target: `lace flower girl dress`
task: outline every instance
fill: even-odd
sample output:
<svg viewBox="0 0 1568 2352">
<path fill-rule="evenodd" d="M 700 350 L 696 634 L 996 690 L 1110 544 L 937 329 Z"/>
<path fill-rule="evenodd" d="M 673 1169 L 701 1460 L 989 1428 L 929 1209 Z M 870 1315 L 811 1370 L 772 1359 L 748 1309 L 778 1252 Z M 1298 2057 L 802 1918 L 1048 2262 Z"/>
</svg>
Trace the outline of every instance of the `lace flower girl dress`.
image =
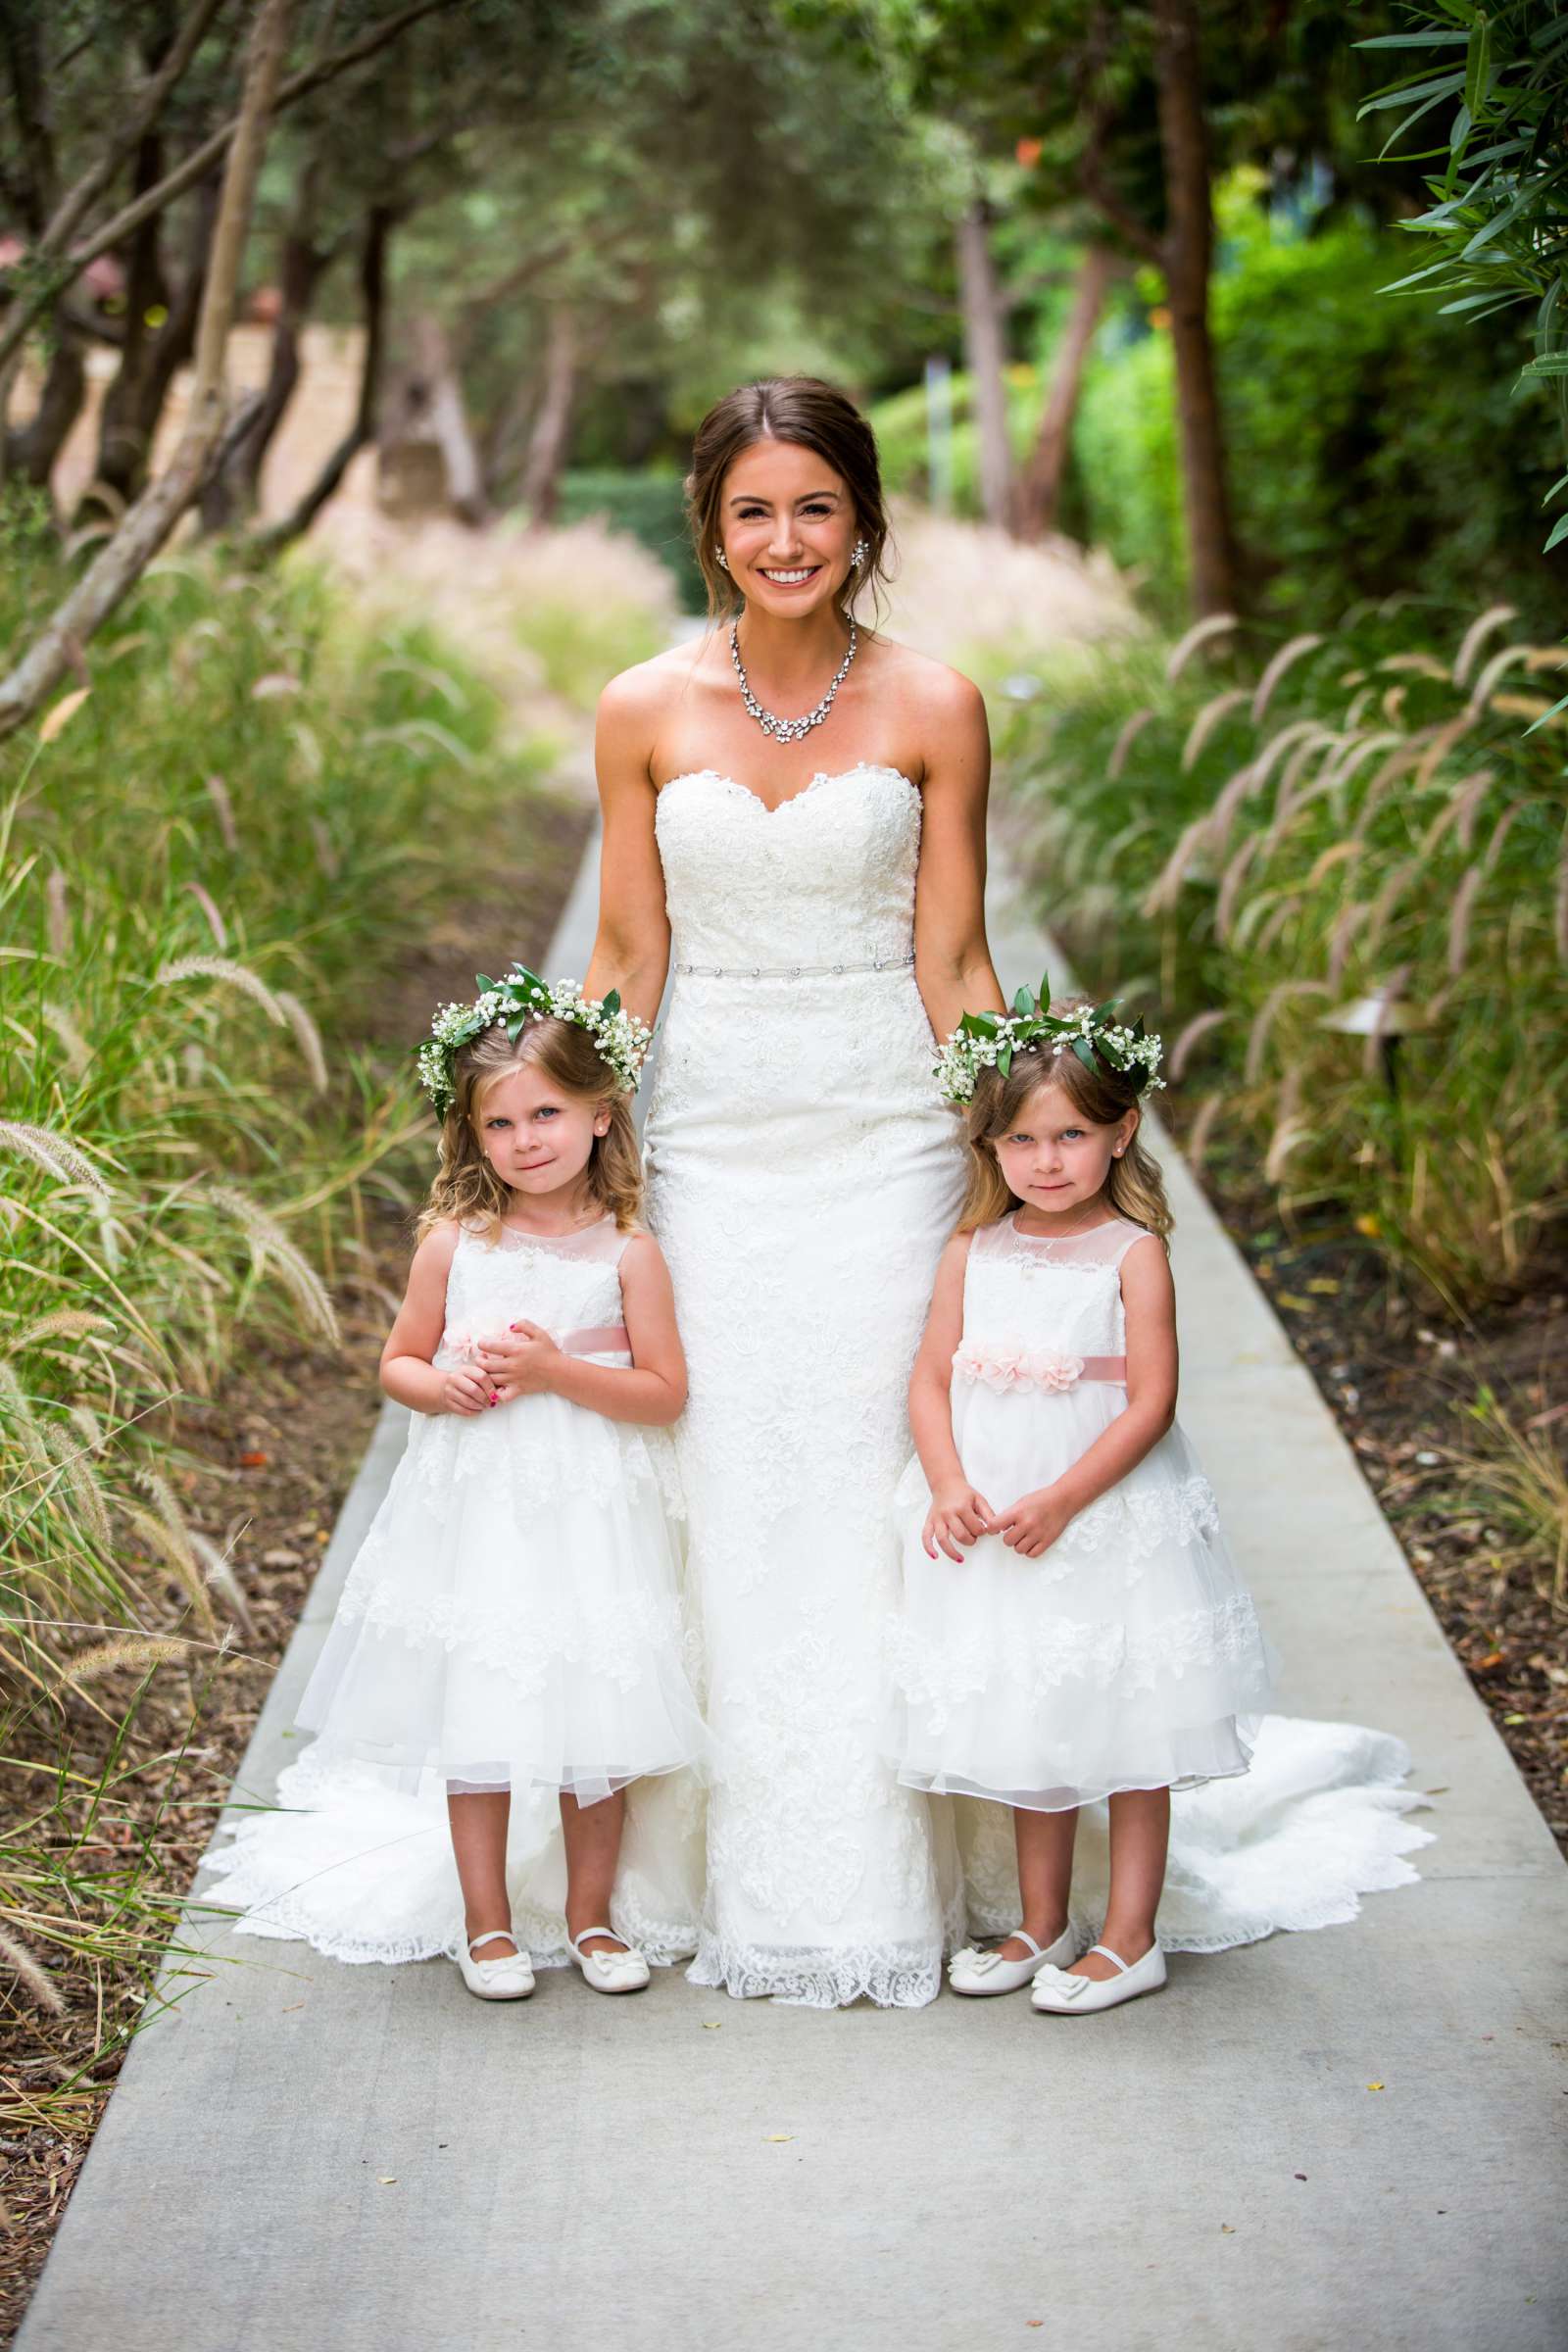
<svg viewBox="0 0 1568 2352">
<path fill-rule="evenodd" d="M 1034 1559 L 986 1535 L 958 1564 L 926 1555 L 920 1537 L 930 1495 L 917 1459 L 903 1482 L 905 1601 L 897 1642 L 902 1698 L 901 1778 L 921 1789 L 989 1797 L 1037 1811 L 1077 1807 L 1121 1789 L 1195 1787 L 1247 1772 L 1270 1695 L 1270 1664 L 1256 1617 L 1221 1536 L 1214 1494 L 1180 1425 L 1175 1423 L 1124 1479 L 1072 1519 L 1054 1544 Z M 1054 1481 L 1081 1457 L 1125 1407 L 1125 1326 L 1118 1268 L 1134 1247 L 1162 1247 L 1146 1229 L 1121 1218 L 1061 1240 L 1019 1232 L 1015 1213 L 973 1234 L 965 1275 L 962 1341 L 953 1362 L 953 1430 L 965 1476 L 998 1511 Z"/>
<path fill-rule="evenodd" d="M 473 1416 L 414 1414 L 406 1451 L 352 1569 L 296 1719 L 316 1744 L 278 1779 L 282 1810 L 256 1813 L 210 1859 L 246 1933 L 301 1937 L 343 1960 L 408 1960 L 454 1949 L 464 1914 L 444 1818 L 446 1788 L 512 1788 L 514 1916 L 540 1961 L 562 1958 L 556 1791 L 592 1803 L 630 1782 L 675 1773 L 701 1759 L 706 1739 L 688 1676 L 673 1522 L 681 1506 L 667 1433 L 614 1421 L 547 1392 Z M 559 1240 L 504 1230 L 495 1244 L 464 1233 L 453 1255 L 438 1368 L 469 1361 L 476 1342 L 525 1316 L 573 1352 L 607 1364 L 629 1364 L 617 1266 L 627 1239 L 610 1218 Z M 628 1835 L 626 1922 L 658 1959 L 691 1949 L 691 1893 L 668 1904 L 636 1889 L 637 1838 Z"/>
</svg>

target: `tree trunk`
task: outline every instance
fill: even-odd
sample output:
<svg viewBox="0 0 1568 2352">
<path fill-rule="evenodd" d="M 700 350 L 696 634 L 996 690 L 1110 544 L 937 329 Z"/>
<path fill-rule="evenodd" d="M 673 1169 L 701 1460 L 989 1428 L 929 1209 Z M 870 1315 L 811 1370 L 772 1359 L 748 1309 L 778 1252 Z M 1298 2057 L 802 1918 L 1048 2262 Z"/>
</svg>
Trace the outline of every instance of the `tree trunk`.
<svg viewBox="0 0 1568 2352">
<path fill-rule="evenodd" d="M 429 433 L 441 451 L 450 505 L 460 519 L 477 526 L 487 516 L 481 461 L 469 427 L 462 388 L 445 332 L 432 317 L 419 318 L 416 331 L 419 368 L 429 391 L 427 416 Z"/>
<path fill-rule="evenodd" d="M 6 429 L 4 473 L 38 488 L 47 488 L 57 458 L 84 404 L 86 375 L 80 335 L 61 318 L 36 408 L 26 424 Z"/>
<path fill-rule="evenodd" d="M 574 314 L 567 304 L 551 305 L 542 395 L 530 439 L 521 495 L 532 525 L 540 528 L 553 521 L 559 506 L 561 476 L 564 468 L 577 372 L 577 333 Z"/>
<path fill-rule="evenodd" d="M 1086 360 L 1109 286 L 1117 272 L 1117 262 L 1109 247 L 1097 241 L 1085 250 L 1071 311 L 1054 354 L 1052 379 L 1033 449 L 1017 484 L 1013 531 L 1022 541 L 1038 541 L 1054 530 Z"/>
<path fill-rule="evenodd" d="M 1004 379 L 1004 307 L 990 248 L 988 208 L 978 195 L 958 223 L 956 246 L 965 348 L 978 439 L 979 484 L 983 515 L 990 524 L 1006 527 L 1011 470 Z"/>
<path fill-rule="evenodd" d="M 1240 577 L 1227 488 L 1222 430 L 1208 320 L 1208 293 L 1212 245 L 1211 190 L 1203 111 L 1198 19 L 1194 0 L 1154 0 L 1158 114 L 1166 194 L 1165 270 L 1175 365 L 1178 418 L 1194 609 L 1199 617 L 1240 610 Z"/>
<path fill-rule="evenodd" d="M 314 242 L 321 155 L 312 154 L 300 176 L 293 210 L 281 241 L 278 275 L 279 306 L 273 332 L 267 382 L 247 425 L 228 444 L 221 464 L 211 475 L 202 493 L 201 515 L 204 534 L 230 529 L 253 514 L 259 501 L 260 478 L 265 458 L 296 389 L 300 371 L 300 338 L 321 277 L 333 256 Z"/>
<path fill-rule="evenodd" d="M 80 662 L 83 647 L 130 590 L 195 495 L 224 423 L 223 361 L 255 189 L 287 40 L 292 0 L 259 0 L 252 30 L 239 116 L 229 148 L 197 341 L 195 372 L 185 428 L 166 471 L 151 484 L 12 670 L 0 682 L 0 737 L 14 731 L 27 719 L 70 666 Z"/>
<path fill-rule="evenodd" d="M 354 420 L 312 485 L 288 515 L 255 533 L 256 545 L 270 555 L 305 532 L 339 486 L 351 461 L 374 436 L 384 344 L 386 257 L 395 217 L 391 207 L 373 206 L 367 218 L 360 269 L 365 333 L 359 399 Z"/>
<path fill-rule="evenodd" d="M 145 485 L 158 427 L 175 375 L 190 361 L 205 285 L 217 204 L 217 188 L 211 184 L 200 193 L 191 224 L 185 269 L 176 288 L 170 289 L 157 253 L 158 221 L 145 223 L 155 249 L 130 275 L 126 306 L 126 338 L 121 365 L 106 396 L 100 425 L 100 448 L 96 475 L 82 495 L 82 513 L 92 510 L 94 488 L 101 483 L 113 494 L 106 504 L 118 514 Z M 144 309 L 154 300 L 165 300 L 167 315 L 161 326 L 149 333 L 144 324 Z M 136 291 L 141 270 L 145 270 L 145 296 Z"/>
</svg>

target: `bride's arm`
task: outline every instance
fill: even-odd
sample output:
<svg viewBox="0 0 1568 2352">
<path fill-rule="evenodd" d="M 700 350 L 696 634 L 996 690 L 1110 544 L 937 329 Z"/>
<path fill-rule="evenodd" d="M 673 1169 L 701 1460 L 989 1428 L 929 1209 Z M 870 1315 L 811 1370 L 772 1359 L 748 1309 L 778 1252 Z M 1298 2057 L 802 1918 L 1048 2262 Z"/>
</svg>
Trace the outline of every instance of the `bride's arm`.
<svg viewBox="0 0 1568 2352">
<path fill-rule="evenodd" d="M 653 1025 L 666 979 L 670 939 L 662 870 L 655 835 L 656 793 L 648 765 L 653 734 L 653 695 L 638 671 L 612 679 L 600 698 L 595 754 L 603 821 L 599 922 L 583 993 L 599 998 L 615 988 L 630 1010 Z"/>
<path fill-rule="evenodd" d="M 961 1011 L 1005 1010 L 985 933 L 986 813 L 990 772 L 989 735 L 983 699 L 973 683 L 953 670 L 940 671 L 922 718 L 927 750 L 922 795 L 923 813 L 914 918 L 915 976 L 933 1032 L 941 1042 L 956 1027 Z"/>
</svg>

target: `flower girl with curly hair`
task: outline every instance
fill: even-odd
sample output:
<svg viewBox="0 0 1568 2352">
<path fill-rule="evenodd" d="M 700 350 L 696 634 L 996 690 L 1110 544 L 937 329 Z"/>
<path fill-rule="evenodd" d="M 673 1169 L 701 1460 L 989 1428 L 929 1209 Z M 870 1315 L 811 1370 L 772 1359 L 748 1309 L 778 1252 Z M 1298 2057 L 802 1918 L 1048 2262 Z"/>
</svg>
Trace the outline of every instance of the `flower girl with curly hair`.
<svg viewBox="0 0 1568 2352">
<path fill-rule="evenodd" d="M 945 1051 L 938 1074 L 950 1099 L 966 1104 L 971 1175 L 959 1228 L 943 1255 L 908 1398 L 918 1456 L 899 1493 L 906 1516 L 903 1613 L 898 1636 L 901 1777 L 912 1787 L 990 1799 L 1012 1807 L 1023 1923 L 995 1949 L 955 1954 L 949 1982 L 964 1994 L 1005 1993 L 1032 1982 L 1035 2009 L 1081 2015 L 1158 1988 L 1166 1979 L 1155 1924 L 1166 1859 L 1171 1790 L 1246 1772 L 1270 1690 L 1266 1645 L 1219 1532 L 1212 1492 L 1177 1420 L 1176 1308 L 1165 1236 L 1172 1226 L 1158 1167 L 1140 1141 L 1140 1099 L 1157 1080 L 1159 1043 L 1076 997 L 1038 1004 L 1021 991 L 1014 1016 L 969 1015 Z M 1109 1797 L 1111 1879 L 1102 1941 L 1080 1956 L 1068 1910 L 1077 1808 Z"/>
<path fill-rule="evenodd" d="M 342 1958 L 414 1957 L 448 1949 L 470 1991 L 489 2000 L 521 1998 L 535 1988 L 531 1961 L 509 1899 L 508 1847 L 513 1803 L 558 1793 L 564 1849 L 566 1954 L 598 1992 L 635 1991 L 650 1981 L 646 1956 L 609 1927 L 628 1785 L 698 1762 L 705 1737 L 686 1674 L 672 1528 L 673 1466 L 663 1429 L 682 1412 L 687 1381 L 664 1258 L 639 1221 L 642 1168 L 629 1104 L 648 1032 L 618 1008 L 520 970 L 436 1016 L 419 1070 L 443 1116 L 440 1165 L 422 1215 L 407 1291 L 381 1356 L 382 1388 L 414 1413 L 408 1447 L 352 1571 L 296 1720 L 317 1737 L 311 1785 L 346 1788 L 336 1811 L 260 1814 L 215 1861 L 250 1902 L 240 1925 L 260 1934 L 302 1935 Z M 443 1786 L 460 1896 L 418 1891 L 420 1853 L 388 1810 L 380 1848 L 358 1783 L 366 1776 L 412 1795 Z M 404 1881 L 385 1863 L 408 1843 Z"/>
</svg>

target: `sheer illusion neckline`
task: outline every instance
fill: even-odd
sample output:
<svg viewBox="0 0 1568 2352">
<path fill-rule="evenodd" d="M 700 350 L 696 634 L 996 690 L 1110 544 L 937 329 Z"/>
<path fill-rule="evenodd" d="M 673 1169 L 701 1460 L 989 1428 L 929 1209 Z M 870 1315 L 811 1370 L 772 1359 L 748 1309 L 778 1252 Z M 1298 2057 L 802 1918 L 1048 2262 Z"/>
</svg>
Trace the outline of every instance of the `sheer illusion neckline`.
<svg viewBox="0 0 1568 2352">
<path fill-rule="evenodd" d="M 572 1255 L 584 1245 L 602 1240 L 607 1226 L 613 1226 L 614 1220 L 610 1211 L 591 1222 L 561 1235 L 547 1235 L 505 1225 L 501 1225 L 497 1246 L 504 1250 L 540 1249 L 556 1254 Z"/>
<path fill-rule="evenodd" d="M 684 771 L 669 779 L 658 791 L 657 798 L 662 799 L 678 784 L 699 781 L 713 781 L 751 801 L 767 816 L 772 816 L 808 798 L 826 785 L 844 782 L 863 774 L 884 774 L 902 784 L 918 802 L 919 790 L 904 772 L 888 763 L 861 760 L 840 771 L 816 771 L 806 784 L 776 803 L 768 803 L 748 785 L 712 767 Z"/>
</svg>

